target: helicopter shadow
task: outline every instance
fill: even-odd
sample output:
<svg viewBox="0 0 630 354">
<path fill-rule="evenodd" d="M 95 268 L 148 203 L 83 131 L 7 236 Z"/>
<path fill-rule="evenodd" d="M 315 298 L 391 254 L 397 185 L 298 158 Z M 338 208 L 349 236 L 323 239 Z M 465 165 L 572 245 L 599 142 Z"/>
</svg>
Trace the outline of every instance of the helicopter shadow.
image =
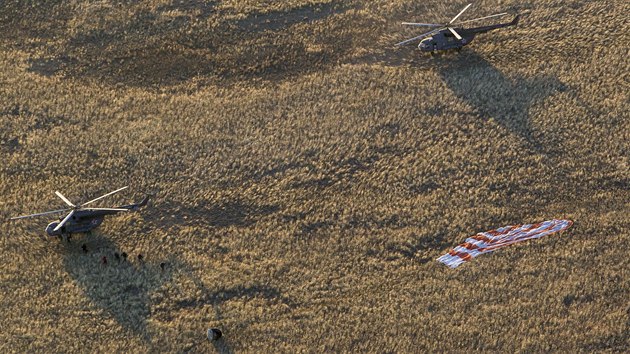
<svg viewBox="0 0 630 354">
<path fill-rule="evenodd" d="M 163 229 L 176 229 L 182 226 L 202 225 L 206 227 L 218 228 L 222 228 L 234 226 L 241 227 L 246 227 L 256 223 L 259 219 L 272 214 L 280 209 L 279 205 L 269 204 L 260 205 L 237 199 L 235 200 L 221 201 L 216 203 L 205 201 L 190 204 L 176 201 L 166 201 L 160 204 L 160 209 L 147 211 L 145 215 L 154 220 L 154 224 Z"/>
<path fill-rule="evenodd" d="M 221 326 L 224 321 L 221 308 L 224 303 L 232 300 L 257 298 L 270 302 L 282 302 L 292 307 L 296 307 L 295 302 L 278 289 L 264 284 L 253 284 L 209 287 L 192 271 L 193 267 L 175 255 L 153 260 L 140 260 L 130 254 L 126 260 L 122 256 L 119 261 L 113 254 L 121 255 L 124 250 L 120 249 L 105 235 L 93 231 L 91 235 L 73 238 L 71 243 L 61 243 L 65 268 L 92 303 L 109 315 L 121 326 L 143 340 L 150 349 L 169 348 L 173 343 L 163 342 L 168 339 L 157 334 L 154 329 L 148 326 L 149 319 L 161 322 L 169 322 L 174 312 L 198 309 L 208 306 L 212 307 L 214 315 L 208 320 Z M 224 337 L 211 343 L 219 353 L 231 353 L 229 339 Z M 193 283 L 196 290 L 182 292 L 178 290 L 170 294 L 182 277 Z M 207 344 L 204 336 L 195 336 L 195 348 L 201 349 Z M 248 323 L 240 323 L 233 331 L 248 327 Z M 82 244 L 86 244 L 87 252 L 82 250 Z M 107 257 L 107 264 L 102 263 L 103 257 Z M 166 265 L 163 269 L 160 265 L 161 261 Z M 169 296 L 174 294 L 180 294 L 175 297 Z"/>
<path fill-rule="evenodd" d="M 537 151 L 543 147 L 535 138 L 530 119 L 529 110 L 533 106 L 558 92 L 563 92 L 568 88 L 554 76 L 540 76 L 532 78 L 509 78 L 480 55 L 472 51 L 466 50 L 455 56 L 440 56 L 435 58 L 437 72 L 449 89 L 459 98 L 471 106 L 486 119 L 492 119 L 501 126 L 530 143 Z"/>
<path fill-rule="evenodd" d="M 64 265 L 66 269 L 91 301 L 112 316 L 119 325 L 148 341 L 152 340 L 147 330 L 147 319 L 150 315 L 150 294 L 158 289 L 165 283 L 170 281 L 170 273 L 161 271 L 159 265 L 134 259 L 129 255 L 127 260 L 121 256 L 124 251 L 117 248 L 115 244 L 98 232 L 93 232 L 83 238 L 76 237 L 71 243 L 64 243 Z M 87 251 L 81 250 L 81 244 L 86 245 Z M 104 257 L 108 263 L 104 265 Z M 119 254 L 118 260 L 114 254 Z"/>
<path fill-rule="evenodd" d="M 539 76 L 532 78 L 509 78 L 480 55 L 465 47 L 460 53 L 447 52 L 438 54 L 434 57 L 420 54 L 416 51 L 388 51 L 375 52 L 353 60 L 354 64 L 375 64 L 392 67 L 405 67 L 415 70 L 434 70 L 456 97 L 465 102 L 486 119 L 492 119 L 511 133 L 527 141 L 535 150 L 541 150 L 543 145 L 535 139 L 529 116 L 529 111 L 531 107 L 557 93 L 565 91 L 569 88 L 554 76 Z M 434 102 L 434 108 L 425 113 L 440 115 L 453 110 L 448 100 Z"/>
</svg>

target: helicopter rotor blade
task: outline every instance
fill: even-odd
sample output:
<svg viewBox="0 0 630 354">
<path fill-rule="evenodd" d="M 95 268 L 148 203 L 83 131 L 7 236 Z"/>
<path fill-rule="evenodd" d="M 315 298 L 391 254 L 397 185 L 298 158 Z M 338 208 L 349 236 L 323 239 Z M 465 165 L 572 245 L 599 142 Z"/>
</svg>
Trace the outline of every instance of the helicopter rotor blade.
<svg viewBox="0 0 630 354">
<path fill-rule="evenodd" d="M 442 24 L 438 24 L 422 23 L 404 22 L 402 22 L 402 25 L 416 26 L 429 27 L 436 27 L 443 26 Z"/>
<path fill-rule="evenodd" d="M 53 231 L 57 231 L 62 228 L 69 219 L 74 215 L 75 211 L 76 210 L 72 210 L 57 226 L 53 229 Z"/>
<path fill-rule="evenodd" d="M 396 46 L 400 46 L 405 45 L 412 42 L 423 38 L 433 34 L 437 32 L 442 29 L 436 29 L 418 36 L 404 41 L 396 44 Z"/>
<path fill-rule="evenodd" d="M 461 16 L 472 4 L 473 3 L 469 4 L 462 10 L 449 22 L 448 21 L 448 25 L 452 24 L 455 20 Z"/>
<path fill-rule="evenodd" d="M 83 206 L 94 202 L 104 198 L 108 196 L 128 188 L 128 186 L 126 186 L 106 194 L 94 199 L 87 202 L 80 204 Z"/>
<path fill-rule="evenodd" d="M 448 29 L 458 40 L 462 40 L 462 38 L 453 28 L 449 27 L 447 27 Z"/>
<path fill-rule="evenodd" d="M 92 211 L 111 211 L 122 212 L 126 212 L 130 211 L 130 209 L 120 208 L 86 208 L 81 210 Z"/>
<path fill-rule="evenodd" d="M 509 13 L 499 13 L 501 14 L 497 14 L 483 17 L 477 18 L 456 23 L 457 25 L 481 20 L 495 17 L 504 16 L 508 14 Z"/>
<path fill-rule="evenodd" d="M 77 207 L 72 203 L 64 196 L 58 191 L 55 191 L 55 194 L 65 202 L 68 206 L 73 207 Z"/>
<path fill-rule="evenodd" d="M 10 218 L 9 220 L 15 220 L 27 218 L 36 217 L 51 214 L 59 213 L 67 211 L 72 209 L 58 209 L 60 210 L 56 210 L 38 213 L 34 214 L 19 216 Z"/>
</svg>

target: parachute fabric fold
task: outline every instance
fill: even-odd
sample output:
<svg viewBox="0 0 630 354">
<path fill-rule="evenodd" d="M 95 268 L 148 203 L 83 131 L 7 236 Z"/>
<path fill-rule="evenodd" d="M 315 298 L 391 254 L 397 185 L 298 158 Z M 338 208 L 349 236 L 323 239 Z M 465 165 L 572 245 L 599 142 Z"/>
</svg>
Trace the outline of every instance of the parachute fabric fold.
<svg viewBox="0 0 630 354">
<path fill-rule="evenodd" d="M 534 224 L 507 226 L 489 231 L 479 233 L 466 239 L 465 242 L 459 245 L 447 253 L 438 258 L 436 260 L 452 268 L 456 268 L 463 263 L 468 261 L 482 254 L 491 252 L 500 248 L 504 247 L 527 240 L 538 238 L 568 229 L 574 223 L 570 220 L 557 220 L 556 219 Z"/>
</svg>

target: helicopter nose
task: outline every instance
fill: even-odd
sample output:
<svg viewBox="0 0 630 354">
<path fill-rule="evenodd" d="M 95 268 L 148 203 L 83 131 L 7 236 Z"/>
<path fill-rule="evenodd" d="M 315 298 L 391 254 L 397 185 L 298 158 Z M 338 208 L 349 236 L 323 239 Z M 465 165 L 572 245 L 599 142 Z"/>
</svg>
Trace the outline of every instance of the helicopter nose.
<svg viewBox="0 0 630 354">
<path fill-rule="evenodd" d="M 46 227 L 46 231 L 48 235 L 53 236 L 54 236 L 56 232 L 55 233 L 54 229 L 58 224 L 58 222 L 52 222 Z"/>
</svg>

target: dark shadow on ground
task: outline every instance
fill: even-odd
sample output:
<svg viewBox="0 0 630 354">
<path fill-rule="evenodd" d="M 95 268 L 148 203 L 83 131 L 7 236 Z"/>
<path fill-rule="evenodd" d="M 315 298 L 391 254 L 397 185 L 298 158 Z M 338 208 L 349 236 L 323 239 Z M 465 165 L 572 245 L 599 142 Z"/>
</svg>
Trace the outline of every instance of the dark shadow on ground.
<svg viewBox="0 0 630 354">
<path fill-rule="evenodd" d="M 162 5 L 157 8 L 157 10 L 162 11 L 179 11 L 187 14 L 187 16 L 179 16 L 182 17 L 189 17 L 206 18 L 216 11 L 215 8 L 217 4 L 217 1 L 198 0 L 172 0 L 170 4 L 166 5 Z"/>
<path fill-rule="evenodd" d="M 367 54 L 351 60 L 351 64 L 376 64 L 391 67 L 407 67 L 417 69 L 427 69 L 433 67 L 434 63 L 430 61 L 429 57 L 421 53 L 412 46 L 400 48 L 397 48 L 392 45 L 391 47 L 373 49 Z"/>
<path fill-rule="evenodd" d="M 228 201 L 215 203 L 211 201 L 205 201 L 193 204 L 189 204 L 173 201 L 166 201 L 160 204 L 158 208 L 154 208 L 146 211 L 146 217 L 151 219 L 154 224 L 159 228 L 169 228 L 181 226 L 199 226 L 223 228 L 232 226 L 245 227 L 255 224 L 260 218 L 274 213 L 280 209 L 278 205 L 258 205 L 238 200 Z"/>
<path fill-rule="evenodd" d="M 536 141 L 529 117 L 529 108 L 554 94 L 568 90 L 566 86 L 555 77 L 551 76 L 540 76 L 532 79 L 514 78 L 507 76 L 496 68 L 488 61 L 472 50 L 465 48 L 460 52 L 451 52 L 439 53 L 435 57 L 431 57 L 412 48 L 404 48 L 397 50 L 393 49 L 389 52 L 371 53 L 354 61 L 358 63 L 379 64 L 388 66 L 407 67 L 415 69 L 434 70 L 439 74 L 445 84 L 457 97 L 473 107 L 480 115 L 488 119 L 494 119 L 498 124 L 507 129 L 513 134 L 525 139 L 537 149 L 542 149 L 541 144 Z M 444 102 L 434 102 L 436 108 L 432 110 L 437 114 L 452 111 L 445 100 Z"/>
<path fill-rule="evenodd" d="M 565 91 L 566 87 L 556 77 L 544 76 L 528 79 L 519 78 L 513 79 L 507 77 L 481 56 L 473 51 L 467 50 L 458 55 L 436 58 L 436 62 L 438 73 L 449 88 L 458 97 L 473 107 L 484 117 L 494 119 L 498 124 L 531 143 L 537 148 L 542 148 L 535 140 L 529 118 L 529 108 L 557 92 Z"/>
<path fill-rule="evenodd" d="M 339 1 L 323 4 L 312 4 L 306 5 L 292 9 L 290 12 L 278 11 L 251 14 L 245 18 L 237 22 L 237 26 L 241 29 L 248 32 L 278 31 L 299 23 L 311 23 L 311 22 L 324 19 L 329 16 L 342 13 L 347 10 Z"/>
<path fill-rule="evenodd" d="M 248 286 L 246 287 L 241 285 L 231 288 L 224 288 L 211 292 L 197 279 L 195 282 L 198 287 L 202 290 L 202 296 L 199 298 L 191 298 L 178 301 L 175 303 L 175 307 L 179 309 L 186 308 L 196 308 L 208 304 L 217 305 L 223 302 L 229 301 L 234 299 L 243 298 L 253 299 L 254 298 L 261 298 L 267 301 L 278 301 L 290 305 L 294 305 L 290 299 L 284 297 L 280 291 L 274 288 L 263 285 Z"/>
<path fill-rule="evenodd" d="M 370 256 L 391 261 L 401 259 L 406 259 L 416 261 L 422 264 L 427 263 L 434 259 L 432 251 L 448 248 L 448 242 L 445 234 L 441 234 L 439 235 L 432 235 L 420 237 L 414 235 L 408 242 L 398 243 L 393 242 L 386 244 L 384 248 L 380 250 L 373 250 L 366 256 Z"/>
<path fill-rule="evenodd" d="M 161 339 L 152 335 L 152 330 L 146 326 L 149 316 L 167 322 L 171 315 L 171 311 L 212 306 L 215 313 L 214 320 L 220 324 L 223 319 L 220 308 L 223 303 L 240 298 L 252 299 L 259 298 L 272 303 L 282 303 L 294 308 L 296 304 L 278 289 L 262 284 L 246 285 L 238 285 L 226 288 L 210 289 L 191 271 L 191 267 L 179 257 L 171 257 L 167 259 L 138 259 L 136 254 L 129 254 L 127 259 L 121 257 L 119 261 L 114 254 L 122 255 L 124 250 L 120 249 L 104 235 L 97 231 L 89 235 L 75 235 L 70 243 L 61 244 L 66 269 L 91 301 L 111 315 L 122 327 L 131 331 L 153 347 L 159 346 Z M 174 290 L 163 288 L 166 283 L 172 282 L 175 277 L 183 277 L 192 281 L 197 290 L 186 294 L 178 293 L 176 301 L 169 301 L 168 292 Z M 224 338 L 212 343 L 220 353 L 231 353 L 229 346 L 229 339 Z M 153 293 L 160 293 L 159 300 L 151 299 Z M 87 252 L 82 251 L 82 244 L 87 245 Z M 102 257 L 107 257 L 107 264 L 103 264 Z M 199 346 L 206 340 L 199 340 Z M 170 303 L 162 304 L 163 300 Z M 164 268 L 159 264 L 164 262 Z"/>
<path fill-rule="evenodd" d="M 64 260 L 65 267 L 91 301 L 111 315 L 119 324 L 147 341 L 151 340 L 147 327 L 147 319 L 150 315 L 150 302 L 149 295 L 158 289 L 165 283 L 170 281 L 170 273 L 162 270 L 159 265 L 159 261 L 147 262 L 138 260 L 136 254 L 130 254 L 126 260 L 121 254 L 125 251 L 120 249 L 106 237 L 97 232 L 93 232 L 89 235 L 75 235 L 72 242 L 62 244 L 65 249 Z M 82 243 L 86 245 L 88 251 L 84 252 L 81 247 Z M 103 264 L 103 257 L 107 257 L 107 264 Z M 118 260 L 114 254 L 119 254 Z"/>
<path fill-rule="evenodd" d="M 44 76 L 61 75 L 68 77 L 95 79 L 106 83 L 153 88 L 177 85 L 192 79 L 198 84 L 204 80 L 217 80 L 227 83 L 245 80 L 255 82 L 281 79 L 322 69 L 335 64 L 351 49 L 353 38 L 350 32 L 337 30 L 343 23 L 329 20 L 331 16 L 343 14 L 349 9 L 338 2 L 300 6 L 285 12 L 250 13 L 246 18 L 236 21 L 215 9 L 215 2 L 195 1 L 175 1 L 170 4 L 151 9 L 137 5 L 128 5 L 132 15 L 117 16 L 121 8 L 96 6 L 94 17 L 107 19 L 101 24 L 74 28 L 71 34 L 66 33 L 67 17 L 56 13 L 60 37 L 67 38 L 61 45 L 39 40 L 37 46 L 45 47 L 45 55 L 31 58 L 29 70 Z M 12 38 L 16 42 L 28 42 L 27 38 L 43 38 L 36 28 L 22 33 L 20 38 Z M 313 27 L 295 29 L 300 23 L 311 23 Z"/>
<path fill-rule="evenodd" d="M 261 299 L 268 303 L 282 303 L 294 309 L 297 305 L 292 299 L 286 296 L 278 289 L 262 284 L 256 284 L 247 286 L 239 285 L 231 287 L 221 287 L 217 289 L 210 290 L 200 279 L 190 272 L 187 272 L 186 277 L 191 280 L 199 291 L 194 293 L 202 294 L 197 297 L 191 297 L 178 300 L 174 305 L 174 310 L 197 309 L 201 312 L 204 306 L 212 306 L 214 313 L 214 319 L 223 333 L 223 337 L 217 341 L 213 341 L 212 344 L 219 353 L 232 353 L 229 343 L 229 332 L 225 332 L 227 328 L 222 325 L 224 318 L 221 309 L 223 303 L 238 299 Z M 192 349 L 202 350 L 201 343 Z M 238 327 L 245 327 L 249 325 L 248 323 L 241 323 Z M 187 267 L 179 265 L 182 269 Z M 238 328 L 232 328 L 232 330 L 238 330 Z"/>
<path fill-rule="evenodd" d="M 67 1 L 59 0 L 54 0 L 38 1 L 36 4 L 32 2 L 12 0 L 14 1 L 2 1 L 0 4 L 0 41 L 18 41 L 18 46 L 22 49 L 31 48 L 42 40 L 49 40 L 61 34 L 61 29 L 65 27 L 65 23 L 70 19 L 68 10 L 71 6 Z M 32 38 L 32 41 L 22 41 L 24 37 Z"/>
<path fill-rule="evenodd" d="M 288 189 L 322 190 L 341 182 L 351 182 L 356 175 L 369 170 L 378 161 L 395 157 L 401 157 L 414 152 L 411 148 L 401 147 L 393 141 L 399 133 L 401 127 L 396 123 L 387 122 L 375 126 L 367 133 L 364 138 L 371 141 L 379 137 L 379 143 L 363 151 L 330 156 L 327 152 L 322 152 L 317 149 L 312 149 L 297 155 L 290 161 L 269 162 L 264 166 L 258 165 L 242 172 L 246 179 L 252 180 L 258 183 L 270 183 L 265 181 L 271 179 L 276 180 L 285 178 L 292 174 L 299 173 L 301 177 L 287 184 Z"/>
</svg>

